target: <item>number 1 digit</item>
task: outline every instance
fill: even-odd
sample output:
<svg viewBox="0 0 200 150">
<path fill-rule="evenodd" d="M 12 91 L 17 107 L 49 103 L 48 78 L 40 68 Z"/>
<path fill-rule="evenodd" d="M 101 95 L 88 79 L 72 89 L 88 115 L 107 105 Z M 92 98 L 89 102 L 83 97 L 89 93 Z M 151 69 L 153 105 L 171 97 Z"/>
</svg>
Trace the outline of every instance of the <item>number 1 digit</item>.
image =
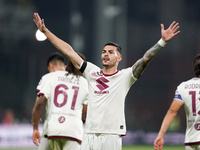
<svg viewBox="0 0 200 150">
<path fill-rule="evenodd" d="M 76 101 L 77 100 L 78 90 L 79 92 L 79 87 L 74 86 L 71 88 L 75 90 L 74 93 L 74 94 L 72 102 L 71 109 L 74 110 Z"/>
<path fill-rule="evenodd" d="M 196 116 L 196 100 L 195 102 L 196 98 L 196 92 L 194 91 L 189 91 L 189 93 L 192 97 L 192 106 L 193 116 Z"/>
<path fill-rule="evenodd" d="M 61 84 L 57 86 L 56 86 L 55 90 L 54 99 L 54 103 L 56 107 L 63 107 L 67 102 L 68 96 L 66 92 L 64 91 L 69 89 L 68 88 L 66 85 L 62 84 Z M 79 87 L 73 86 L 72 89 L 74 90 L 73 101 L 72 99 L 71 109 L 74 110 L 75 108 L 75 106 L 79 90 Z M 58 95 L 61 94 L 63 95 L 63 101 L 62 103 L 58 103 Z M 61 87 L 65 89 L 66 90 L 61 90 L 58 88 L 62 88 Z"/>
</svg>

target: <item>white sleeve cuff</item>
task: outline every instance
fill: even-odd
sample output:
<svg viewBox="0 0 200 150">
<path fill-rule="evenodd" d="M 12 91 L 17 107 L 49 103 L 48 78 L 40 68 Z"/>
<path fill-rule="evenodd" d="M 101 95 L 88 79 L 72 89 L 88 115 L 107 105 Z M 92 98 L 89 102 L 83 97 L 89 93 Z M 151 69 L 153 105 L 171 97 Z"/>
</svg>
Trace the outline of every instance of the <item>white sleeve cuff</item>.
<svg viewBox="0 0 200 150">
<path fill-rule="evenodd" d="M 158 44 L 162 47 L 164 47 L 167 43 L 168 42 L 164 42 L 162 38 L 158 41 Z"/>
</svg>

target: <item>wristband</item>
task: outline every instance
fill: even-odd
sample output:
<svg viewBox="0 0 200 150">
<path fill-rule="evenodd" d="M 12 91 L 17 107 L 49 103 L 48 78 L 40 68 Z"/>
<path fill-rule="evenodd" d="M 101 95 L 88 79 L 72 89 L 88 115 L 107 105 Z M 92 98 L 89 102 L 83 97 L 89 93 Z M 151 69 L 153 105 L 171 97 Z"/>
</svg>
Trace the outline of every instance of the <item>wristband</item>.
<svg viewBox="0 0 200 150">
<path fill-rule="evenodd" d="M 162 38 L 158 41 L 158 44 L 162 47 L 164 47 L 167 43 L 168 42 L 164 42 Z"/>
</svg>

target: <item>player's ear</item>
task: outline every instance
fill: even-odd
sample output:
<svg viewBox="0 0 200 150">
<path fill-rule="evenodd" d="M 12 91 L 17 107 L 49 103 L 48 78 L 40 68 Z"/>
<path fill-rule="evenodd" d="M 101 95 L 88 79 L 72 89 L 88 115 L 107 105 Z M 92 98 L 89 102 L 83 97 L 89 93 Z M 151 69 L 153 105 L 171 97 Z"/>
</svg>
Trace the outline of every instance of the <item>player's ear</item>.
<svg viewBox="0 0 200 150">
<path fill-rule="evenodd" d="M 65 64 L 64 67 L 66 71 L 67 66 Z"/>
<path fill-rule="evenodd" d="M 53 72 L 54 70 L 54 65 L 51 63 L 49 63 L 48 68 L 49 72 Z"/>
<path fill-rule="evenodd" d="M 122 56 L 119 56 L 117 60 L 119 62 L 122 60 Z"/>
</svg>

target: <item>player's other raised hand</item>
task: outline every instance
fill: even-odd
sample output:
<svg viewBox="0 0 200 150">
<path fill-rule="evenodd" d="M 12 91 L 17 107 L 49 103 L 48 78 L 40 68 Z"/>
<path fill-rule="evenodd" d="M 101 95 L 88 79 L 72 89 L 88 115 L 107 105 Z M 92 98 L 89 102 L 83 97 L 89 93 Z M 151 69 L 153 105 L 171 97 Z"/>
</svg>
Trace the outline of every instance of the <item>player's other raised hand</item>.
<svg viewBox="0 0 200 150">
<path fill-rule="evenodd" d="M 177 30 L 180 28 L 179 23 L 176 23 L 176 21 L 173 21 L 169 27 L 168 26 L 168 30 L 167 28 L 165 31 L 164 26 L 165 25 L 161 24 L 161 31 L 162 39 L 166 42 L 170 41 L 173 37 L 180 33 L 181 32 Z"/>
<path fill-rule="evenodd" d="M 33 17 L 34 16 L 33 22 L 34 21 L 39 30 L 44 33 L 46 30 L 45 24 L 44 23 L 44 19 L 41 19 L 38 13 L 34 13 Z"/>
</svg>

